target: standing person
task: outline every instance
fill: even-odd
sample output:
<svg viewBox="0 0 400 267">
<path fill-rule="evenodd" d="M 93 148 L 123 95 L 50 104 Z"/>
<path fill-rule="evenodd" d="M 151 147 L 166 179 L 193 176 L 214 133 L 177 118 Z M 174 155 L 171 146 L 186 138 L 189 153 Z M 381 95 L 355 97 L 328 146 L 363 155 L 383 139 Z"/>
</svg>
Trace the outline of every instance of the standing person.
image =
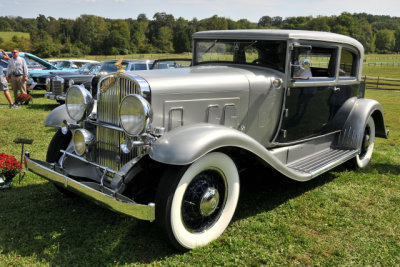
<svg viewBox="0 0 400 267">
<path fill-rule="evenodd" d="M 11 86 L 13 90 L 14 94 L 14 101 L 18 100 L 17 99 L 19 89 L 23 94 L 27 94 L 25 82 L 28 80 L 28 74 L 29 76 L 27 65 L 25 61 L 22 57 L 19 57 L 19 51 L 17 48 L 13 48 L 15 49 L 12 49 L 12 57 L 9 61 L 7 72 L 7 80 L 11 82 Z"/>
<path fill-rule="evenodd" d="M 0 91 L 4 91 L 4 94 L 9 103 L 10 108 L 12 109 L 19 108 L 19 106 L 15 105 L 12 100 L 8 89 L 8 83 L 3 72 L 3 68 L 0 64 Z M 0 49 L 1 54 L 0 55 L 0 59 L 10 60 L 8 59 L 10 59 L 3 49 Z M 1 109 L 3 107 L 1 106 L 0 106 Z"/>
</svg>

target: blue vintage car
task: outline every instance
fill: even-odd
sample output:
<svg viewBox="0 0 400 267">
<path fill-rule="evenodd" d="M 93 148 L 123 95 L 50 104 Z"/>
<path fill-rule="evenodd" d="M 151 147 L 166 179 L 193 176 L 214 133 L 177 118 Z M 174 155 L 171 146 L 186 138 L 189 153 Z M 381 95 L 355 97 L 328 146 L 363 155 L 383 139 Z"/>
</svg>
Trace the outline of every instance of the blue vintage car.
<svg viewBox="0 0 400 267">
<path fill-rule="evenodd" d="M 76 72 L 77 68 L 72 67 L 68 68 L 61 67 L 51 63 L 50 62 L 30 53 L 24 52 L 20 52 L 19 55 L 20 57 L 24 58 L 27 64 L 31 80 L 35 83 L 36 88 L 40 88 L 45 89 L 45 84 L 37 83 L 37 77 L 45 74 L 61 72 Z M 1 64 L 4 69 L 4 73 L 6 73 L 8 65 L 8 61 L 2 59 Z M 11 59 L 12 56 L 11 52 L 7 52 L 7 53 Z"/>
<path fill-rule="evenodd" d="M 19 56 L 25 59 L 26 63 L 27 63 L 28 69 L 30 72 L 36 70 L 57 70 L 58 68 L 54 65 L 43 59 L 32 54 L 23 52 L 19 52 Z M 4 69 L 4 73 L 6 73 L 8 65 L 8 60 L 2 59 L 1 60 L 1 65 L 2 65 Z M 7 53 L 11 59 L 12 55 L 11 52 L 7 52 Z"/>
</svg>

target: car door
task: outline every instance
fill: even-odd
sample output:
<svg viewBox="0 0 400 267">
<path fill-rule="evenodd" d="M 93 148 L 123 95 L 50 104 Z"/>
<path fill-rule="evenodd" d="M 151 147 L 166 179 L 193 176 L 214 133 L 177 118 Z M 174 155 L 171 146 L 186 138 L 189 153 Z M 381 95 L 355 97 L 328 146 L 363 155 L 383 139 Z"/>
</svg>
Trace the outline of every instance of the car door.
<svg viewBox="0 0 400 267">
<path fill-rule="evenodd" d="M 337 86 L 336 73 L 337 68 L 339 47 L 328 43 L 298 42 L 291 45 L 290 56 L 290 64 L 288 68 L 288 86 L 286 94 L 280 131 L 275 141 L 279 143 L 288 143 L 312 137 L 323 133 L 330 120 L 333 118 L 332 110 L 330 107 L 330 102 L 333 95 L 339 91 Z"/>
</svg>

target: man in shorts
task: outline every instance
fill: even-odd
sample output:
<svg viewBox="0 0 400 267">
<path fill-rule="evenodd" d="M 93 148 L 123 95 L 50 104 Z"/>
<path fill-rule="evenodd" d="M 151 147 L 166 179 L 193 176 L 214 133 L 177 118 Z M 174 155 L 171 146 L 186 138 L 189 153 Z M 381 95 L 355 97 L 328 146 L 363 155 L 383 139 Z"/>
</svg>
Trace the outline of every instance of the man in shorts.
<svg viewBox="0 0 400 267">
<path fill-rule="evenodd" d="M 20 107 L 14 104 L 11 98 L 8 88 L 8 82 L 5 77 L 3 70 L 3 68 L 0 63 L 0 91 L 4 91 L 4 94 L 9 103 L 9 107 L 12 109 L 15 109 L 20 108 Z M 0 49 L 0 59 L 10 60 L 8 59 L 10 59 L 3 49 Z M 1 105 L 0 108 L 2 108 Z"/>
</svg>

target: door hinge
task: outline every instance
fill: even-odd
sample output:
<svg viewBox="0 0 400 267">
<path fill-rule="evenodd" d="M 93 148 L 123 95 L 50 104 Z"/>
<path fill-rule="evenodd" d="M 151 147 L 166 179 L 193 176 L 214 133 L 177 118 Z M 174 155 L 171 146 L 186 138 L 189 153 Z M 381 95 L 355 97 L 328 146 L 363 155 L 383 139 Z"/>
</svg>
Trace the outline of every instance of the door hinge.
<svg viewBox="0 0 400 267">
<path fill-rule="evenodd" d="M 281 133 L 284 139 L 285 138 L 287 137 L 287 130 L 281 129 Z"/>
<path fill-rule="evenodd" d="M 287 118 L 288 118 L 289 114 L 289 110 L 288 109 L 284 109 L 284 117 Z"/>
</svg>

